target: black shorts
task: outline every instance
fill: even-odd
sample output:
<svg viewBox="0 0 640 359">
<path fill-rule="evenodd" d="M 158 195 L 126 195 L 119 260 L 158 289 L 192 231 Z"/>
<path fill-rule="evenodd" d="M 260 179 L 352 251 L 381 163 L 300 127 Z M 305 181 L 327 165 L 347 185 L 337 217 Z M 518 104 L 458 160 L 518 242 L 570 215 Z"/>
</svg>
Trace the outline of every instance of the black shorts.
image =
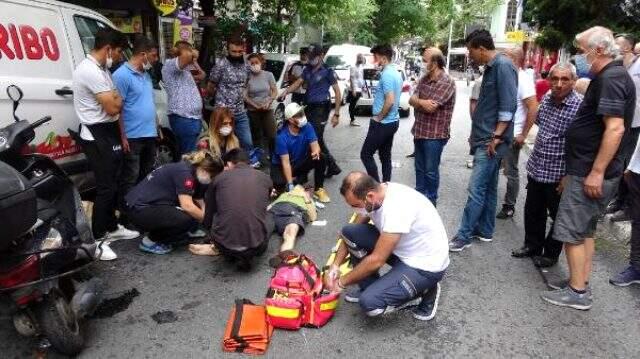
<svg viewBox="0 0 640 359">
<path fill-rule="evenodd" d="M 286 226 L 290 224 L 298 224 L 299 228 L 298 236 L 304 235 L 305 215 L 305 211 L 296 205 L 284 202 L 280 202 L 273 205 L 269 210 L 272 214 L 274 219 L 275 229 L 279 235 L 283 235 Z"/>
</svg>

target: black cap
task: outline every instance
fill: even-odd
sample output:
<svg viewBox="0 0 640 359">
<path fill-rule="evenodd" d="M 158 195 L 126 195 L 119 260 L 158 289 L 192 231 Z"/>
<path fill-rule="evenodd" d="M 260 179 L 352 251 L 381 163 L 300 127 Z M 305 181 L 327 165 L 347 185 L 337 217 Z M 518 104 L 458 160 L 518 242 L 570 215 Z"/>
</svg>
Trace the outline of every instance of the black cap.
<svg viewBox="0 0 640 359">
<path fill-rule="evenodd" d="M 322 47 L 316 44 L 313 44 L 308 47 L 308 55 L 310 59 L 312 59 L 316 57 L 321 56 L 323 55 L 323 51 Z"/>
</svg>

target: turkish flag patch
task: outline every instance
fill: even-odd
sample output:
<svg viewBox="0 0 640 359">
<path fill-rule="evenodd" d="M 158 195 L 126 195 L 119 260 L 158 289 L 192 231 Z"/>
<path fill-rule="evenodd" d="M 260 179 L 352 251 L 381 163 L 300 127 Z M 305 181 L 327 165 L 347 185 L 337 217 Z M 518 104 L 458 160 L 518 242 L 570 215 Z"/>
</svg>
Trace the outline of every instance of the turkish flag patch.
<svg viewBox="0 0 640 359">
<path fill-rule="evenodd" d="M 194 179 L 188 178 L 184 180 L 184 186 L 185 188 L 190 190 L 194 189 L 195 184 L 193 180 Z"/>
</svg>

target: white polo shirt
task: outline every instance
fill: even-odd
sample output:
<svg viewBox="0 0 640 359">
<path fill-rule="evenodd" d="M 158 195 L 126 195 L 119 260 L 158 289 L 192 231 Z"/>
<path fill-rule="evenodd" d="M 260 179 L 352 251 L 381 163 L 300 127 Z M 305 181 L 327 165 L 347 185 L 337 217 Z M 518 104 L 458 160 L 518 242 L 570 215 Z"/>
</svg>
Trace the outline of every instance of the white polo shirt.
<svg viewBox="0 0 640 359">
<path fill-rule="evenodd" d="M 525 99 L 536 96 L 535 84 L 532 79 L 529 73 L 521 69 L 518 72 L 517 104 L 517 108 L 514 117 L 514 136 L 521 135 L 527 118 L 528 110 L 524 101 Z"/>
<path fill-rule="evenodd" d="M 117 120 L 119 116 L 112 116 L 108 115 L 102 106 L 97 100 L 96 95 L 100 93 L 114 90 L 115 86 L 112 80 L 110 73 L 100 65 L 94 57 L 88 55 L 76 68 L 73 73 L 72 81 L 72 85 L 74 97 L 73 101 L 76 114 L 80 120 L 81 128 L 80 135 L 83 140 L 92 141 L 95 139 L 85 125 L 91 125 L 101 123 L 109 123 Z"/>
<path fill-rule="evenodd" d="M 394 183 L 387 183 L 385 198 L 381 207 L 369 215 L 371 219 L 380 232 L 400 234 L 400 239 L 393 252 L 402 262 L 411 267 L 430 272 L 441 272 L 449 266 L 449 254 L 448 239 L 444 225 L 437 211 L 430 201 L 423 195 L 411 188 L 402 184 Z"/>
</svg>

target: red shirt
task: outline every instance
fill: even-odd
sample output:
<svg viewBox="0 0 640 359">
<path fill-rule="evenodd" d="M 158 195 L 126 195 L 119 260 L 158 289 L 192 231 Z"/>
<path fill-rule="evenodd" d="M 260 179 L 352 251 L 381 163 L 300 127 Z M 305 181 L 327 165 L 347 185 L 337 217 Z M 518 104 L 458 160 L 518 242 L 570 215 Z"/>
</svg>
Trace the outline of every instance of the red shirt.
<svg viewBox="0 0 640 359">
<path fill-rule="evenodd" d="M 537 101 L 540 103 L 545 94 L 549 91 L 551 87 L 550 82 L 546 79 L 541 79 L 537 80 L 535 85 Z"/>
<path fill-rule="evenodd" d="M 421 79 L 418 85 L 416 93 L 421 100 L 429 99 L 435 101 L 438 105 L 437 109 L 431 113 L 424 112 L 416 108 L 415 113 L 415 121 L 412 129 L 412 133 L 416 139 L 448 139 L 450 136 L 450 125 L 455 104 L 456 92 L 455 81 L 443 71 L 440 76 L 434 80 L 430 80 L 427 75 Z"/>
</svg>

